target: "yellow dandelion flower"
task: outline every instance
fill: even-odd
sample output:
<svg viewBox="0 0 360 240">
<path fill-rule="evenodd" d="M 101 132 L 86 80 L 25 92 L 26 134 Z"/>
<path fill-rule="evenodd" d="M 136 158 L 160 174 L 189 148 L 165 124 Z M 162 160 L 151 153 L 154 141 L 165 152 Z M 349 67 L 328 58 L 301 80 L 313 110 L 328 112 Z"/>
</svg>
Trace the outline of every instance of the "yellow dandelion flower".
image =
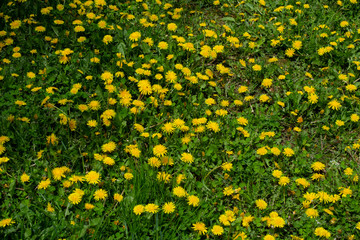
<svg viewBox="0 0 360 240">
<path fill-rule="evenodd" d="M 217 122 L 209 121 L 206 126 L 206 128 L 211 130 L 216 133 L 217 132 L 221 131 L 220 130 L 219 124 Z"/>
<path fill-rule="evenodd" d="M 186 163 L 193 163 L 194 159 L 192 155 L 189 153 L 182 153 L 181 156 L 181 160 Z"/>
<path fill-rule="evenodd" d="M 98 189 L 98 191 L 97 189 L 93 195 L 95 200 L 103 200 L 108 197 L 108 194 L 106 190 L 102 189 Z"/>
<path fill-rule="evenodd" d="M 71 193 L 68 197 L 68 200 L 73 204 L 75 205 L 80 203 L 82 199 L 82 195 L 78 193 L 74 192 L 75 193 Z"/>
<path fill-rule="evenodd" d="M 159 206 L 155 204 L 151 203 L 152 204 L 147 204 L 145 207 L 145 211 L 151 213 L 157 213 L 159 210 Z"/>
<path fill-rule="evenodd" d="M 173 194 L 177 196 L 178 197 L 184 197 L 188 194 L 187 193 L 184 188 L 183 188 L 180 186 L 176 187 L 173 189 Z"/>
<path fill-rule="evenodd" d="M 158 144 L 160 145 L 156 145 L 153 149 L 153 154 L 158 157 L 162 157 L 162 156 L 166 155 L 167 151 L 167 149 L 164 145 Z"/>
<path fill-rule="evenodd" d="M 290 157 L 294 155 L 296 153 L 290 148 L 284 148 L 283 153 L 285 156 Z"/>
<path fill-rule="evenodd" d="M 100 174 L 97 172 L 95 171 L 92 171 L 88 172 L 85 176 L 85 180 L 90 184 L 96 184 L 100 182 Z"/>
<path fill-rule="evenodd" d="M 175 204 L 172 202 L 168 202 L 164 204 L 162 208 L 162 209 L 165 214 L 169 214 L 174 212 L 175 210 Z"/>
<path fill-rule="evenodd" d="M 283 176 L 279 178 L 279 183 L 278 181 L 279 185 L 284 186 L 290 183 L 290 179 L 287 177 Z"/>
<path fill-rule="evenodd" d="M 136 205 L 135 207 L 134 205 L 133 211 L 136 215 L 140 215 L 145 211 L 145 207 L 142 205 Z"/>
<path fill-rule="evenodd" d="M 328 107 L 333 110 L 339 110 L 339 109 L 342 105 L 335 99 L 333 100 L 328 103 Z"/>
<path fill-rule="evenodd" d="M 331 234 L 331 233 L 322 227 L 319 227 L 315 229 L 314 233 L 316 236 L 321 237 L 330 238 Z"/>
<path fill-rule="evenodd" d="M 200 222 L 196 222 L 198 223 L 194 223 L 192 227 L 194 231 L 196 231 L 201 235 L 205 234 L 206 232 L 207 234 L 207 229 L 204 223 Z"/>
<path fill-rule="evenodd" d="M 317 210 L 312 208 L 308 208 L 305 212 L 306 215 L 311 218 L 315 218 L 319 216 L 318 212 Z"/>
<path fill-rule="evenodd" d="M 45 180 L 44 180 L 39 183 L 37 188 L 40 189 L 44 189 L 49 188 L 47 187 L 51 184 L 51 180 L 49 178 Z"/>
<path fill-rule="evenodd" d="M 8 218 L 0 220 L 0 227 L 4 227 L 12 225 L 12 224 L 16 222 L 13 220 L 12 219 L 12 218 Z"/>
<path fill-rule="evenodd" d="M 211 231 L 214 235 L 219 236 L 223 234 L 224 232 L 223 226 L 222 228 L 220 225 L 214 225 L 211 230 Z"/>
<path fill-rule="evenodd" d="M 126 180 L 131 180 L 133 178 L 133 174 L 131 173 L 126 173 L 125 172 L 124 177 Z"/>
<path fill-rule="evenodd" d="M 111 142 L 104 144 L 103 144 L 101 148 L 103 152 L 107 152 L 111 153 L 112 152 L 116 149 L 116 145 L 114 141 L 113 143 L 111 140 Z"/>
<path fill-rule="evenodd" d="M 259 199 L 255 201 L 256 206 L 261 210 L 263 210 L 267 208 L 267 204 L 263 199 Z"/>
<path fill-rule="evenodd" d="M 200 200 L 197 196 L 193 195 L 189 195 L 187 198 L 188 202 L 188 205 L 193 206 L 195 207 L 199 205 Z"/>
<path fill-rule="evenodd" d="M 118 202 L 121 202 L 123 200 L 123 196 L 121 194 L 117 193 L 115 193 L 114 196 L 114 200 Z"/>
<path fill-rule="evenodd" d="M 20 178 L 21 182 L 26 183 L 24 182 L 29 182 L 30 178 L 30 176 L 25 173 L 23 173 Z"/>
<path fill-rule="evenodd" d="M 324 164 L 320 162 L 314 162 L 311 166 L 311 168 L 315 171 L 321 171 L 325 169 L 325 164 Z"/>
</svg>

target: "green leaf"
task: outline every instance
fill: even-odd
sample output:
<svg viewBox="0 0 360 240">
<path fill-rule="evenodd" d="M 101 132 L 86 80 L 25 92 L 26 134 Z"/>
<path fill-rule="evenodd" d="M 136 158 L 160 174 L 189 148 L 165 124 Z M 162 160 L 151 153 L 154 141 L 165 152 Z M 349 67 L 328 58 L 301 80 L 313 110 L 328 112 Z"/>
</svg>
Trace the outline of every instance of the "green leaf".
<svg viewBox="0 0 360 240">
<path fill-rule="evenodd" d="M 102 222 L 102 218 L 98 217 L 100 218 L 96 218 L 90 221 L 90 226 L 96 226 Z"/>
<path fill-rule="evenodd" d="M 97 85 L 95 92 L 100 98 L 103 98 L 103 92 L 100 86 L 101 85 Z"/>
<path fill-rule="evenodd" d="M 120 52 L 123 56 L 125 60 L 126 58 L 125 52 L 126 46 L 124 43 L 125 42 L 122 42 L 118 44 L 117 47 L 118 52 Z"/>
<path fill-rule="evenodd" d="M 232 17 L 225 17 L 220 20 L 227 21 L 235 22 L 235 19 Z"/>
<path fill-rule="evenodd" d="M 24 234 L 25 239 L 28 239 L 31 235 L 32 232 L 30 228 L 27 228 Z"/>
<path fill-rule="evenodd" d="M 206 156 L 211 156 L 212 152 L 213 154 L 214 149 L 213 148 L 209 148 L 206 152 Z"/>
<path fill-rule="evenodd" d="M 52 27 L 52 28 L 54 31 L 57 37 L 59 37 L 59 33 L 57 28 L 53 26 Z"/>
<path fill-rule="evenodd" d="M 83 238 L 81 237 L 85 236 L 87 230 L 89 226 L 87 225 L 85 225 L 82 229 L 79 236 L 77 237 L 79 238 Z"/>
</svg>

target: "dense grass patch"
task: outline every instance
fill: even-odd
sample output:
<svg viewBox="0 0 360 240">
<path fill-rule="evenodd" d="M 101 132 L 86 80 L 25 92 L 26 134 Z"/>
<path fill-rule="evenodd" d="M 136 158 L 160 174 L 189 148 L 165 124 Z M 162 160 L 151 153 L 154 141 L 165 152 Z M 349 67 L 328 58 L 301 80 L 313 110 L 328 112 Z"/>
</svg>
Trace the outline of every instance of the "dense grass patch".
<svg viewBox="0 0 360 240">
<path fill-rule="evenodd" d="M 316 239 L 356 239 L 360 237 L 359 156 L 360 141 L 359 136 L 360 4 L 355 0 L 333 1 L 224 1 L 155 0 L 117 1 L 108 0 L 82 1 L 42 1 L 16 0 L 0 5 L 0 184 L 0 235 L 10 239 Z"/>
</svg>

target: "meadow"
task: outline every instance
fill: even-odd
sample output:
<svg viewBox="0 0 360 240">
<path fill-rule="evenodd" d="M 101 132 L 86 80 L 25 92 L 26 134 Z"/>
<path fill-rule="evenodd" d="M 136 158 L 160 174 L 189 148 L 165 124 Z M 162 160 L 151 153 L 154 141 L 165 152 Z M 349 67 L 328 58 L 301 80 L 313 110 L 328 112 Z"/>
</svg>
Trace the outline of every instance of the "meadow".
<svg viewBox="0 0 360 240">
<path fill-rule="evenodd" d="M 360 196 L 359 192 L 360 156 L 360 92 L 360 2 L 356 0 L 298 0 L 204 0 L 200 1 L 182 0 L 87 0 L 8 0 L 0 5 L 0 233 L 1 239 L 163 239 L 233 239 L 293 240 L 310 239 L 360 239 Z"/>
</svg>

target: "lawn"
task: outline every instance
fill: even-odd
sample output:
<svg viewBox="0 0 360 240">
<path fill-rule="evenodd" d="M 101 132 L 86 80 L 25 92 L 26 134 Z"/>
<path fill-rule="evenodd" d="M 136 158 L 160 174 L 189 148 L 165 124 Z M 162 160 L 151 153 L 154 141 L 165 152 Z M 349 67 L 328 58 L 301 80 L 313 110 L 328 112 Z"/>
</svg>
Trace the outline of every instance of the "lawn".
<svg viewBox="0 0 360 240">
<path fill-rule="evenodd" d="M 353 0 L 334 1 L 252 0 L 179 1 L 175 0 L 99 0 L 89 1 L 73 0 L 6 0 L 0 7 L 0 233 L 3 239 L 212 239 L 262 239 L 266 240 L 281 239 L 360 239 L 360 196 L 359 192 L 360 150 L 360 2 Z"/>
</svg>

